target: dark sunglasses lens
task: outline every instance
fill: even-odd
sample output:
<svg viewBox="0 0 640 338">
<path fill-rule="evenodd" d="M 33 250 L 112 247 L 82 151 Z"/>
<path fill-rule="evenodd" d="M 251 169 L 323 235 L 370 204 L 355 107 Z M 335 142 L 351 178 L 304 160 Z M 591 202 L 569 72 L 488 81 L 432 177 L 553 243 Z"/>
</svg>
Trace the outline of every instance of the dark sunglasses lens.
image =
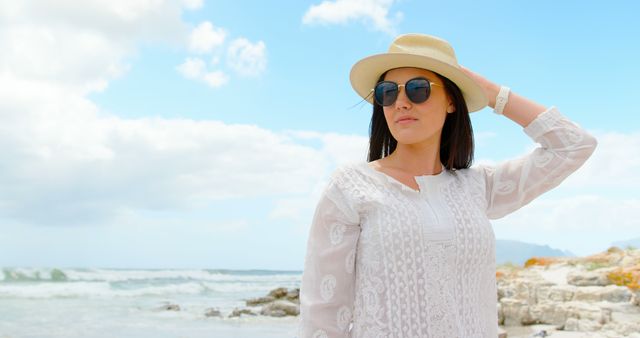
<svg viewBox="0 0 640 338">
<path fill-rule="evenodd" d="M 413 79 L 407 82 L 405 87 L 407 96 L 412 102 L 416 103 L 420 103 L 425 102 L 428 98 L 430 94 L 430 84 L 428 80 L 419 78 L 420 79 Z"/>
<path fill-rule="evenodd" d="M 374 92 L 374 96 L 377 103 L 382 106 L 388 106 L 392 104 L 396 100 L 398 93 L 398 88 L 396 84 L 391 82 L 381 82 L 376 85 Z"/>
</svg>

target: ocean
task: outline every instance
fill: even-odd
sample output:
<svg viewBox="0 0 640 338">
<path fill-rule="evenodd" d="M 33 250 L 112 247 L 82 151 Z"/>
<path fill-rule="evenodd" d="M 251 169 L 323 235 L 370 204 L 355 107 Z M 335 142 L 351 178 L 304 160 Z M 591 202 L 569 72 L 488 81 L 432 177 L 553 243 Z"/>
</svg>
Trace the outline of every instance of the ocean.
<svg viewBox="0 0 640 338">
<path fill-rule="evenodd" d="M 245 307 L 245 299 L 264 296 L 277 287 L 295 288 L 300 286 L 301 272 L 254 270 L 243 271 L 225 270 L 77 269 L 17 268 L 2 268 L 0 275 L 0 338 L 108 338 L 170 338 L 233 338 L 237 337 L 276 338 L 295 337 L 296 317 L 273 318 L 264 316 L 233 318 L 227 317 L 235 307 Z M 204 316 L 208 308 L 216 308 L 223 314 L 222 318 Z M 180 311 L 169 311 L 161 308 L 168 304 L 178 304 Z"/>
</svg>

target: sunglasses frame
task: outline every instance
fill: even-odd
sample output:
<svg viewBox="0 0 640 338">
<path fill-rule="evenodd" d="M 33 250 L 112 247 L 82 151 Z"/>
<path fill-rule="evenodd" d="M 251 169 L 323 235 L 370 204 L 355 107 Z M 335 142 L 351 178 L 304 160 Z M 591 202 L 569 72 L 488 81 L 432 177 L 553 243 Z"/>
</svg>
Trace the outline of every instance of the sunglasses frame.
<svg viewBox="0 0 640 338">
<path fill-rule="evenodd" d="M 431 86 L 437 86 L 444 87 L 443 85 L 433 82 L 425 77 L 421 76 L 407 80 L 404 84 L 399 84 L 395 82 L 386 80 L 378 82 L 371 90 L 371 94 L 373 94 L 373 101 L 381 106 L 385 107 L 393 105 L 397 100 L 398 96 L 400 92 L 400 87 L 405 88 L 405 94 L 410 101 L 417 104 L 422 103 L 427 101 L 431 95 Z M 420 102 L 414 101 L 410 96 L 406 94 L 406 89 L 405 87 L 407 83 L 414 80 L 418 80 L 418 79 L 422 80 L 426 80 L 429 85 L 429 94 L 425 100 Z M 376 99 L 375 90 L 381 83 L 389 83 L 393 84 L 397 87 L 396 91 L 397 91 L 396 97 L 389 105 L 384 105 Z"/>
</svg>

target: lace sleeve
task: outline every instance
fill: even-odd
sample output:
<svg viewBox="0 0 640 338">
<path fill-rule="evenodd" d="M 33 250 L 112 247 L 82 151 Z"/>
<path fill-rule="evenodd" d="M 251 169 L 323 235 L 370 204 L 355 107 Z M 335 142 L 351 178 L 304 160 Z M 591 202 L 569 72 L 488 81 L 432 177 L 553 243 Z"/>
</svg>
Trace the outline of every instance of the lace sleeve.
<svg viewBox="0 0 640 338">
<path fill-rule="evenodd" d="M 344 193 L 339 187 L 336 180 L 332 177 L 322 194 L 316 208 L 310 229 L 300 292 L 300 312 L 298 332 L 298 338 L 308 338 L 348 337 L 349 327 L 352 319 L 354 296 L 354 275 L 356 247 L 360 232 L 360 222 L 359 215 L 350 203 Z"/>
<path fill-rule="evenodd" d="M 581 166 L 589 158 L 596 148 L 597 140 L 578 125 L 568 119 L 552 106 L 534 119 L 528 126 L 522 129 L 528 136 L 541 145 L 530 153 L 522 157 L 506 161 L 495 166 L 485 165 L 479 165 L 474 169 L 479 171 L 485 182 L 486 210 L 489 219 L 498 219 L 524 206 L 543 193 L 552 189 L 557 186 L 567 177 Z"/>
</svg>

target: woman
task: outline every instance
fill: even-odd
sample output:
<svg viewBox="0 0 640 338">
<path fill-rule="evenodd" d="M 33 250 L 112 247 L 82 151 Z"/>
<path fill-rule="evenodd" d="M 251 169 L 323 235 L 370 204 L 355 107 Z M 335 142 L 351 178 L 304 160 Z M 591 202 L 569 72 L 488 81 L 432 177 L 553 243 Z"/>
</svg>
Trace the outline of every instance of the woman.
<svg viewBox="0 0 640 338">
<path fill-rule="evenodd" d="M 373 104 L 368 162 L 345 164 L 334 171 L 317 205 L 310 231 L 300 294 L 300 318 L 299 337 L 389 337 L 496 338 L 498 329 L 495 253 L 495 238 L 489 219 L 500 218 L 522 207 L 541 194 L 555 187 L 589 158 L 597 144 L 596 139 L 564 116 L 554 107 L 545 108 L 458 65 L 453 49 L 446 41 L 428 35 L 409 34 L 396 37 L 387 53 L 370 56 L 354 64 L 351 73 L 351 83 L 358 94 Z M 469 114 L 488 105 L 496 112 L 518 123 L 532 140 L 542 145 L 526 156 L 494 165 L 471 166 L 473 155 L 473 137 Z"/>
</svg>

